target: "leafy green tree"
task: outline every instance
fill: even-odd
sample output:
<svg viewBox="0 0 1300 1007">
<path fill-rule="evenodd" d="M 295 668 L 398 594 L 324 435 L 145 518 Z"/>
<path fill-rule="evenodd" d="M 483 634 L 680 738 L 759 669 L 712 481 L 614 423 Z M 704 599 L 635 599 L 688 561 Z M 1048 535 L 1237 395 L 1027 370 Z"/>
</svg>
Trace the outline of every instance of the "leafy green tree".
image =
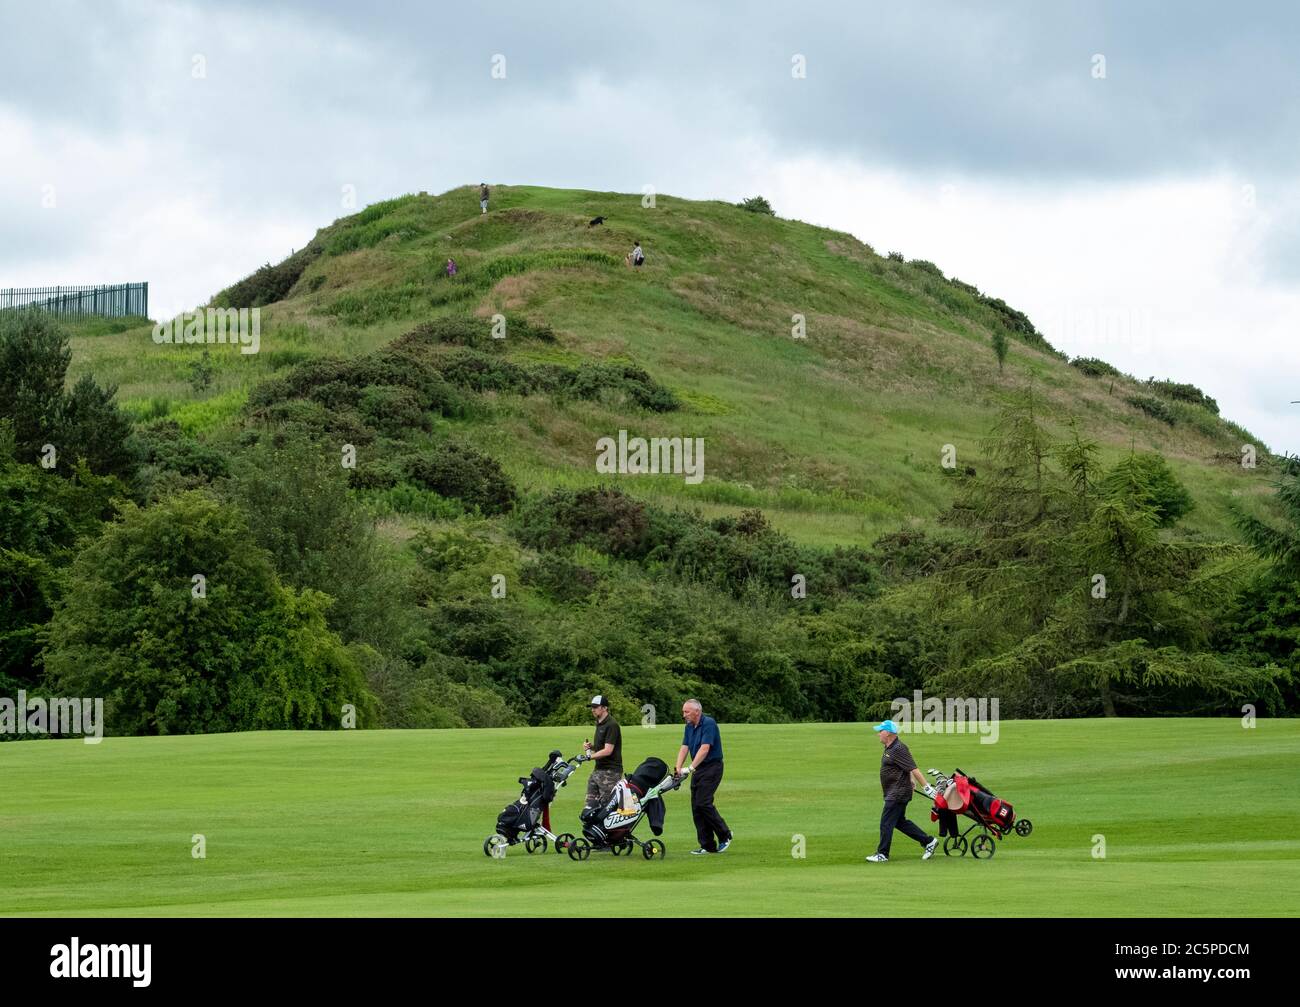
<svg viewBox="0 0 1300 1007">
<path fill-rule="evenodd" d="M 0 695 L 12 694 L 19 688 L 32 689 L 39 681 L 40 635 L 51 616 L 59 591 L 59 571 L 72 561 L 79 538 L 92 538 L 126 496 L 125 487 L 114 478 L 94 476 L 83 463 L 76 468 L 69 479 L 60 478 L 34 465 L 20 464 L 13 459 L 13 436 L 8 421 L 0 421 Z"/>
<path fill-rule="evenodd" d="M 89 375 L 79 380 L 69 395 L 64 387 L 71 356 L 67 334 L 48 313 L 36 311 L 0 311 L 0 417 L 12 423 L 15 457 L 23 462 L 36 461 L 46 443 L 51 444 L 68 464 L 59 464 L 55 470 L 66 475 L 73 471 L 77 459 L 84 458 L 97 475 L 116 475 L 129 481 L 135 472 L 135 459 L 127 444 L 133 426 L 113 402 L 115 387 L 100 388 Z"/>
<path fill-rule="evenodd" d="M 122 519 L 82 551 L 68 571 L 66 590 L 51 622 L 44 658 L 49 688 L 62 695 L 104 696 L 110 734 L 163 734 L 340 726 L 344 704 L 355 706 L 358 727 L 371 723 L 376 707 L 356 662 L 325 622 L 328 597 L 313 591 L 281 587 L 266 553 L 253 543 L 242 512 L 192 491 L 142 511 L 129 504 Z"/>
<path fill-rule="evenodd" d="M 407 632 L 403 612 L 410 612 L 408 592 L 386 559 L 372 523 L 348 489 L 347 471 L 340 466 L 336 455 L 327 455 L 321 445 L 303 439 L 268 437 L 238 457 L 226 491 L 247 516 L 254 543 L 266 550 L 282 580 L 293 587 L 315 589 L 335 599 L 328 612 L 328 624 L 346 640 L 366 643 L 384 652 L 393 648 Z"/>
<path fill-rule="evenodd" d="M 56 440 L 63 408 L 64 380 L 72 356 L 66 335 L 49 313 L 32 310 L 20 311 L 0 311 L 0 419 L 8 419 L 12 425 L 15 456 L 23 462 L 35 462 L 43 444 Z"/>
</svg>

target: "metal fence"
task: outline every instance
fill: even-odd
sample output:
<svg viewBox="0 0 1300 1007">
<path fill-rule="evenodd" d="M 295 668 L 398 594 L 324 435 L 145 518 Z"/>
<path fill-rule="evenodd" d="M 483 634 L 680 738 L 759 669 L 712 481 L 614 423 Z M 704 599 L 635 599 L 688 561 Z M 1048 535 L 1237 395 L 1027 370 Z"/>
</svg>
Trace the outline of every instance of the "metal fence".
<svg viewBox="0 0 1300 1007">
<path fill-rule="evenodd" d="M 135 316 L 148 317 L 148 282 L 113 285 L 44 287 L 38 288 L 13 288 L 0 290 L 0 310 L 21 307 L 48 311 L 60 317 L 74 317 L 97 316 L 112 317 Z"/>
</svg>

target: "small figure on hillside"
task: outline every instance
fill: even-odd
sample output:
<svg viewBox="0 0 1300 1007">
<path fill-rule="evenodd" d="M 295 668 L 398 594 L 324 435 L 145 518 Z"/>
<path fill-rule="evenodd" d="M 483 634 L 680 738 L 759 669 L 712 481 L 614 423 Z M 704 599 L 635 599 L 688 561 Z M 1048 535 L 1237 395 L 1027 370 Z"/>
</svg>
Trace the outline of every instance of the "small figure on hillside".
<svg viewBox="0 0 1300 1007">
<path fill-rule="evenodd" d="M 448 258 L 445 269 L 447 277 L 453 277 L 457 275 L 458 269 L 457 265 L 454 260 L 454 258 Z"/>
<path fill-rule="evenodd" d="M 626 258 L 627 264 L 631 267 L 641 267 L 644 263 L 645 259 L 640 240 L 637 239 L 632 250 Z"/>
<path fill-rule="evenodd" d="M 485 215 L 488 209 L 488 204 L 490 192 L 486 182 L 480 184 L 480 204 L 482 213 Z"/>
<path fill-rule="evenodd" d="M 602 216 L 597 216 L 589 222 L 588 227 L 593 227 L 603 225 L 606 219 Z"/>
</svg>

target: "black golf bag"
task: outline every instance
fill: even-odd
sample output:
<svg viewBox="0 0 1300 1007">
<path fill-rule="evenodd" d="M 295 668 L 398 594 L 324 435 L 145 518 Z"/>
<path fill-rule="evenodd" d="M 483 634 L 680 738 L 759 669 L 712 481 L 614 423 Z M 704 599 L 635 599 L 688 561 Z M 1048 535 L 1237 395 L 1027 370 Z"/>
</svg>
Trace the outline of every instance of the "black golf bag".
<svg viewBox="0 0 1300 1007">
<path fill-rule="evenodd" d="M 521 834 L 527 834 L 537 827 L 545 809 L 554 799 L 556 792 L 556 783 L 553 775 L 557 762 L 564 762 L 560 751 L 552 751 L 546 766 L 533 769 L 528 777 L 520 777 L 519 781 L 523 788 L 520 798 L 503 809 L 497 820 L 496 831 L 511 844 L 518 842 Z"/>
<path fill-rule="evenodd" d="M 628 838 L 642 817 L 649 817 L 651 830 L 656 836 L 663 833 L 664 803 L 658 796 L 642 803 L 643 796 L 670 775 L 667 765 L 663 760 L 652 757 L 643 761 L 632 774 L 618 784 L 605 805 L 586 809 L 579 815 L 583 825 L 583 836 L 597 846 L 621 844 Z"/>
</svg>

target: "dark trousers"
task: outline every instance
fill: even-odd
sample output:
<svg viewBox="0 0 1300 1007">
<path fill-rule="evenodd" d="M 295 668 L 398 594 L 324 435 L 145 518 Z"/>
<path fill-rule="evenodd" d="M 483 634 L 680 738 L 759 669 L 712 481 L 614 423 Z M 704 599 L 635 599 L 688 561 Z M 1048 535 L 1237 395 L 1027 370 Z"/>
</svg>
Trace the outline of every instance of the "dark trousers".
<svg viewBox="0 0 1300 1007">
<path fill-rule="evenodd" d="M 701 764 L 691 775 L 691 803 L 693 819 L 697 830 L 697 837 L 701 847 L 709 851 L 716 851 L 718 843 L 730 839 L 731 832 L 712 801 L 723 776 L 723 764 L 721 760 Z"/>
<path fill-rule="evenodd" d="M 929 843 L 930 837 L 906 817 L 907 801 L 888 801 L 884 803 L 880 824 L 880 843 L 876 852 L 889 856 L 893 832 L 896 828 L 908 837 L 917 841 L 924 847 Z"/>
</svg>

